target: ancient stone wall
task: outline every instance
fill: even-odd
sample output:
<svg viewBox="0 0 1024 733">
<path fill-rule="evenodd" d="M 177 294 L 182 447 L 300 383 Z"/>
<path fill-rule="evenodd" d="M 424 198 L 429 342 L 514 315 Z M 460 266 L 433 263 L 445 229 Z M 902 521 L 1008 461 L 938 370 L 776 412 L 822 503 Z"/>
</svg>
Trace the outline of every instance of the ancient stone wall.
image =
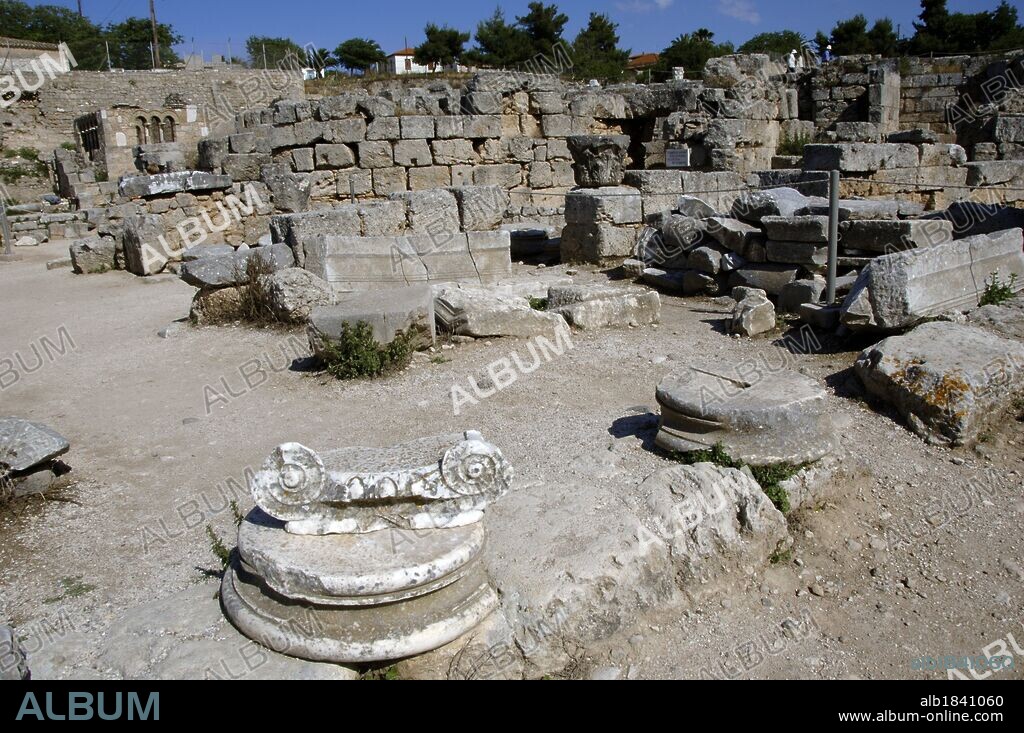
<svg viewBox="0 0 1024 733">
<path fill-rule="evenodd" d="M 298 73 L 273 70 L 205 69 L 195 71 L 177 70 L 109 72 L 75 71 L 54 78 L 38 90 L 38 107 L 42 123 L 62 131 L 72 140 L 74 118 L 104 108 L 110 108 L 127 103 L 143 108 L 182 108 L 189 104 L 206 109 L 213 132 L 231 127 L 238 112 L 268 104 L 279 98 L 305 99 L 304 81 Z"/>
</svg>

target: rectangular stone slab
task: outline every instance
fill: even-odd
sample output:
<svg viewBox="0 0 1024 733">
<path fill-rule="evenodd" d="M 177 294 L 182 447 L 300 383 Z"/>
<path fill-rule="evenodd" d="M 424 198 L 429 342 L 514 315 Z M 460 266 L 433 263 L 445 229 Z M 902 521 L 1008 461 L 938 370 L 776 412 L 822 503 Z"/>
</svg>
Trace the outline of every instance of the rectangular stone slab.
<svg viewBox="0 0 1024 733">
<path fill-rule="evenodd" d="M 927 247 L 953 240 L 953 226 L 951 222 L 938 219 L 930 220 L 863 220 L 845 221 L 840 224 L 840 245 L 845 249 L 884 253 Z"/>
<path fill-rule="evenodd" d="M 867 266 L 843 304 L 841 322 L 853 330 L 876 329 L 886 331 L 899 330 L 913 325 L 928 317 L 955 309 L 978 304 L 986 282 L 993 273 L 998 273 L 1001 281 L 1006 284 L 1013 274 L 1017 275 L 1015 291 L 1024 290 L 1024 232 L 1020 229 L 1012 229 L 992 235 L 980 235 L 921 249 L 916 249 L 878 257 Z"/>
<path fill-rule="evenodd" d="M 479 284 L 493 284 L 511 276 L 510 237 L 509 232 L 471 232 L 430 235 L 363 237 L 324 235 L 307 243 L 304 267 L 325 280 L 339 293 L 366 290 L 386 289 L 426 282 L 445 282 Z"/>
</svg>

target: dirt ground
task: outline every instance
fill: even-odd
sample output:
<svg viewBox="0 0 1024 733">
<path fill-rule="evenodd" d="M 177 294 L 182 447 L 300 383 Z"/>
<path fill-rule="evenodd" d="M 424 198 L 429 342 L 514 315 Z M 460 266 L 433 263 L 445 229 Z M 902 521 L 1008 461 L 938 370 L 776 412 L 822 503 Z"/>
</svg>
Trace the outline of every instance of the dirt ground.
<svg viewBox="0 0 1024 733">
<path fill-rule="evenodd" d="M 208 523 L 229 538 L 233 522 L 222 496 L 233 490 L 243 508 L 252 506 L 242 487 L 246 468 L 257 467 L 282 442 L 297 441 L 321 450 L 344 445 L 387 445 L 439 433 L 477 429 L 506 453 L 522 486 L 553 485 L 609 450 L 617 457 L 592 497 L 578 491 L 571 497 L 581 508 L 617 492 L 626 494 L 667 462 L 644 447 L 656 408 L 654 388 L 681 358 L 705 354 L 740 360 L 762 355 L 770 362 L 784 352 L 777 339 L 736 340 L 721 333 L 722 308 L 709 300 L 664 298 L 661 326 L 576 335 L 574 349 L 486 401 L 454 415 L 449 391 L 517 347 L 517 342 L 497 340 L 457 346 L 416 360 L 412 368 L 385 381 L 344 383 L 291 366 L 303 350 L 304 334 L 239 328 L 180 329 L 163 339 L 157 332 L 186 315 L 194 290 L 170 275 L 143 279 L 119 272 L 87 277 L 45 268 L 45 261 L 67 254 L 57 242 L 27 252 L 24 262 L 0 263 L 0 360 L 19 354 L 27 367 L 35 367 L 34 345 L 45 356 L 39 368 L 18 368 L 18 381 L 0 391 L 0 413 L 47 423 L 70 439 L 72 472 L 52 496 L 21 501 L 0 511 L 0 619 L 24 629 L 65 615 L 87 641 L 75 653 L 87 657 L 126 609 L 182 591 L 218 566 L 205 531 Z M 736 581 L 731 590 L 685 612 L 671 606 L 648 609 L 634 623 L 580 649 L 568 674 L 592 675 L 607 667 L 630 678 L 946 678 L 946 672 L 912 670 L 915 657 L 976 656 L 999 640 L 1016 656 L 1016 667 L 993 676 L 1024 680 L 1024 539 L 1024 424 L 1008 416 L 973 450 L 929 447 L 895 419 L 865 404 L 849 369 L 863 343 L 825 343 L 825 353 L 793 357 L 797 368 L 829 384 L 850 476 L 828 500 L 790 516 L 793 556 Z M 498 504 L 487 520 L 499 552 L 505 535 L 545 521 L 543 501 L 534 519 Z M 46 357 L 41 338 L 57 344 L 62 330 L 74 346 Z M 560 547 L 554 545 L 533 550 L 557 571 Z M 75 676 L 79 659 L 70 661 L 57 675 Z M 510 495 L 509 507 L 528 506 Z"/>
</svg>

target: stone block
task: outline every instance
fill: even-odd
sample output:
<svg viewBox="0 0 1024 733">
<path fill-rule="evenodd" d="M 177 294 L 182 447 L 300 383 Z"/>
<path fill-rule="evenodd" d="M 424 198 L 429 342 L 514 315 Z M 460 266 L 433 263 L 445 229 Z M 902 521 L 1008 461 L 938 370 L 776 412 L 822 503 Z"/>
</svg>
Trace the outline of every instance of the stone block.
<svg viewBox="0 0 1024 733">
<path fill-rule="evenodd" d="M 1024 290 L 1024 235 L 1020 228 L 991 235 L 979 235 L 933 246 L 885 255 L 874 259 L 864 270 L 843 304 L 842 323 L 853 330 L 870 329 L 888 331 L 904 329 L 932 316 L 959 308 L 977 305 L 987 280 L 996 272 L 1005 283 L 1013 274 L 1017 277 L 1015 291 Z"/>
<path fill-rule="evenodd" d="M 317 169 L 340 169 L 353 167 L 356 161 L 355 156 L 352 150 L 348 145 L 340 144 L 320 144 L 315 147 L 315 164 Z"/>
<path fill-rule="evenodd" d="M 353 328 L 362 322 L 371 325 L 375 341 L 382 345 L 390 344 L 398 334 L 414 335 L 419 346 L 430 346 L 435 340 L 434 298 L 430 285 L 420 284 L 393 288 L 383 291 L 371 291 L 344 295 L 335 305 L 317 307 L 310 313 L 308 334 L 313 353 L 322 356 L 324 345 L 338 341 L 345 326 Z"/>
<path fill-rule="evenodd" d="M 425 167 L 434 164 L 429 144 L 424 139 L 415 139 L 413 140 L 402 140 L 394 144 L 394 160 L 397 165 L 408 167 Z"/>
<path fill-rule="evenodd" d="M 618 225 L 625 224 L 640 224 L 643 219 L 642 199 L 639 190 L 624 186 L 611 186 L 594 189 L 580 189 L 572 191 L 565 197 L 565 217 L 568 224 L 586 224 L 609 223 Z"/>
<path fill-rule="evenodd" d="M 919 326 L 908 334 L 889 338 L 862 353 L 854 368 L 869 393 L 894 406 L 914 431 L 933 444 L 957 446 L 972 442 L 978 437 L 983 426 L 1006 411 L 1015 396 L 1024 392 L 1024 345 L 995 335 L 973 326 L 944 322 L 933 322 Z"/>
<path fill-rule="evenodd" d="M 435 125 L 434 118 L 429 116 L 405 116 L 400 118 L 401 124 L 401 134 L 403 140 L 428 140 L 435 138 Z"/>
</svg>

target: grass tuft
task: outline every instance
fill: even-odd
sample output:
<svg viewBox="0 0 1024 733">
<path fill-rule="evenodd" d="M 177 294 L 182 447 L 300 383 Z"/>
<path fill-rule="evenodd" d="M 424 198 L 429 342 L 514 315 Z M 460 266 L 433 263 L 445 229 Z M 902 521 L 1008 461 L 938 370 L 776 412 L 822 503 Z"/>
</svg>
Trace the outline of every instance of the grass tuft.
<svg viewBox="0 0 1024 733">
<path fill-rule="evenodd" d="M 991 305 L 1000 305 L 1014 298 L 1015 294 L 1015 288 L 1018 277 L 1016 273 L 1011 273 L 1008 283 L 1003 283 L 1000 278 L 998 272 L 994 272 L 986 282 L 986 286 L 979 303 L 980 307 Z"/>
</svg>

